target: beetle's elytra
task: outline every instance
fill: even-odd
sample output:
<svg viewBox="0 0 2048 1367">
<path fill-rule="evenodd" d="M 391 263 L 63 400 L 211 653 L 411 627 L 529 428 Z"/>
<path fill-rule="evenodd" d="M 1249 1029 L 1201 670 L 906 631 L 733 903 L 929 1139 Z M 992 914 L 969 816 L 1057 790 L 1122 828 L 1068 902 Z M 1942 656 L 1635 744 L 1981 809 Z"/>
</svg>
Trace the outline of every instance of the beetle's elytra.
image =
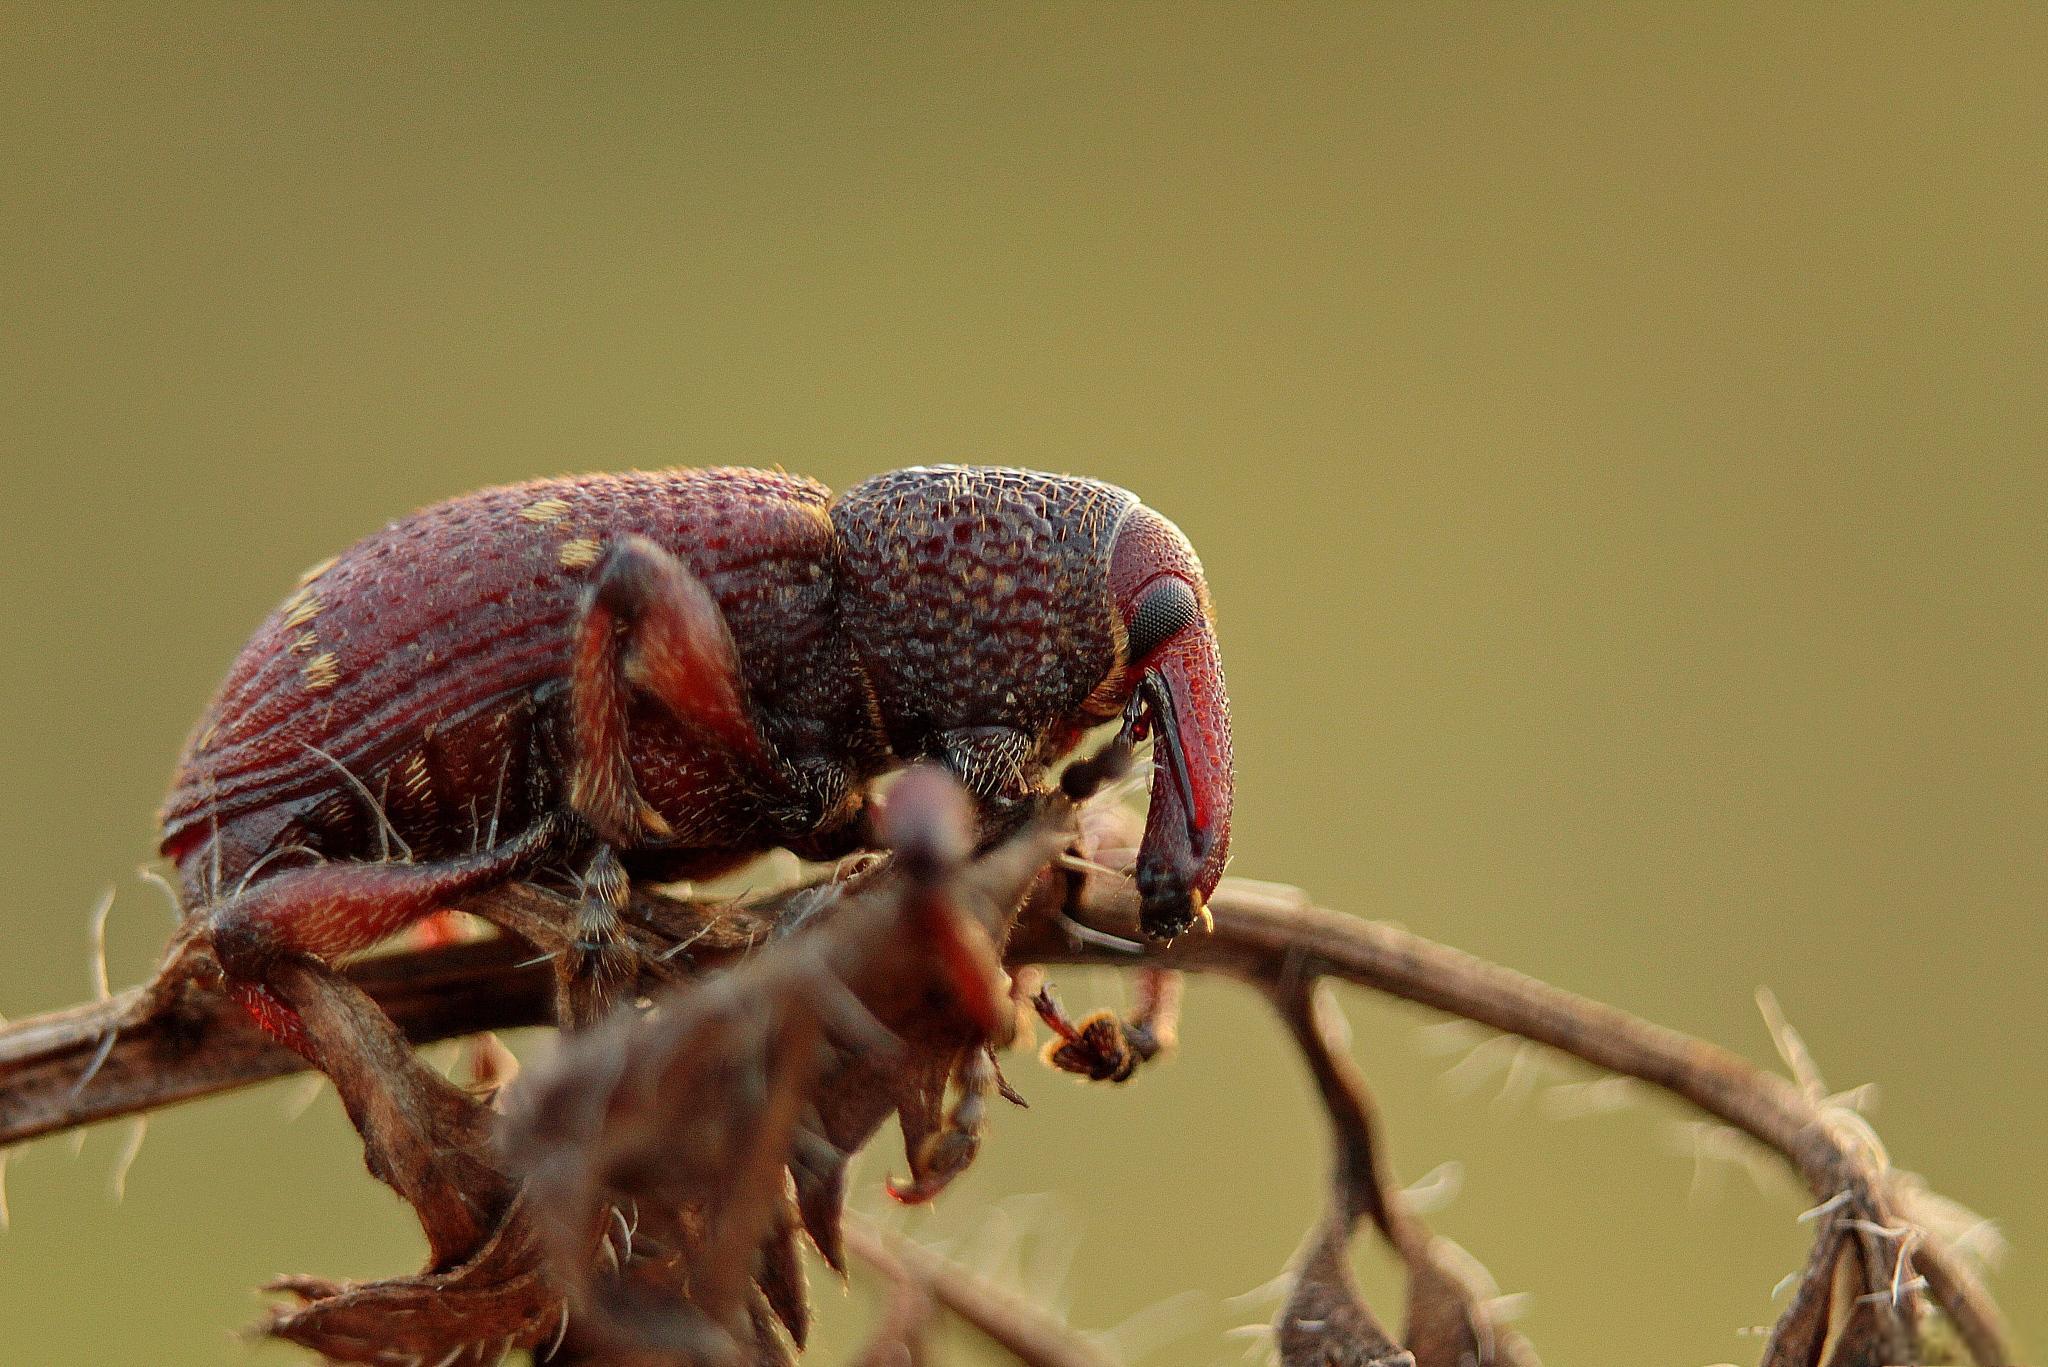
<svg viewBox="0 0 2048 1367">
<path fill-rule="evenodd" d="M 700 877 L 777 845 L 822 858 L 859 847 L 867 785 L 889 767 L 923 758 L 945 765 L 976 795 L 986 833 L 1016 821 L 1045 789 L 1047 771 L 1091 726 L 1120 717 L 1155 736 L 1157 763 L 1138 871 L 1148 931 L 1166 937 L 1184 930 L 1220 877 L 1228 849 L 1233 778 L 1228 708 L 1206 586 L 1194 552 L 1176 527 L 1123 490 L 1094 480 L 1000 468 L 926 466 L 875 476 L 838 496 L 800 476 L 738 468 L 596 475 L 490 489 L 436 505 L 389 526 L 309 573 L 246 646 L 187 746 L 162 813 L 162 849 L 178 866 L 187 907 L 201 909 L 231 990 L 274 1033 L 298 1045 L 296 1020 L 264 988 L 265 965 L 285 953 L 332 956 L 371 945 L 467 891 L 553 869 L 580 881 L 601 905 L 634 877 Z"/>
</svg>

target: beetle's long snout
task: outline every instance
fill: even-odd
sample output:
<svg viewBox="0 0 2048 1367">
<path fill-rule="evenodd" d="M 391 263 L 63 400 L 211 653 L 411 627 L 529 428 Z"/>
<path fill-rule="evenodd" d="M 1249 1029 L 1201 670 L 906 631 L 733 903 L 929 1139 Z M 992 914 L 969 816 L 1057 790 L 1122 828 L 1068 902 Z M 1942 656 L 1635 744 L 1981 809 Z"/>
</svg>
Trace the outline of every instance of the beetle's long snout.
<svg viewBox="0 0 2048 1367">
<path fill-rule="evenodd" d="M 1234 778 L 1228 699 L 1215 634 L 1206 619 L 1187 629 L 1150 659 L 1133 702 L 1143 710 L 1154 737 L 1154 768 L 1148 818 L 1136 869 L 1145 933 L 1167 940 L 1181 933 L 1198 917 L 1220 879 L 1228 856 Z"/>
</svg>

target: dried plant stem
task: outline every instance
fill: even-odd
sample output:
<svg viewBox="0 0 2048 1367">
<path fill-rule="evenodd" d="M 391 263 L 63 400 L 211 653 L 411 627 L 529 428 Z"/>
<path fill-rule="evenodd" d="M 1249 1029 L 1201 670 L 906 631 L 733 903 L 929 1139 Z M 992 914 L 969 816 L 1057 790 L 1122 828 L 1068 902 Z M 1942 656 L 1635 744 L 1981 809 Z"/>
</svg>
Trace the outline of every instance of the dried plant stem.
<svg viewBox="0 0 2048 1367">
<path fill-rule="evenodd" d="M 863 1223 L 848 1218 L 841 1227 L 849 1249 L 881 1277 L 887 1288 L 887 1301 L 872 1338 L 853 1363 L 853 1367 L 923 1367 L 928 1360 L 927 1341 L 939 1308 L 931 1289 L 896 1257 L 884 1241 Z"/>
<path fill-rule="evenodd" d="M 1380 1142 L 1378 1114 L 1363 1076 L 1350 1056 L 1350 1032 L 1327 985 L 1297 981 L 1273 985 L 1273 1002 L 1303 1054 L 1328 1116 L 1336 1149 L 1333 1205 L 1323 1225 L 1313 1232 L 1298 1261 L 1303 1270 L 1276 1332 L 1285 1349 L 1293 1338 L 1298 1354 L 1312 1361 L 1331 1352 L 1318 1338 L 1345 1322 L 1377 1328 L 1350 1279 L 1347 1250 L 1351 1230 L 1360 1218 L 1369 1218 L 1404 1266 L 1408 1287 L 1405 1342 L 1419 1367 L 1441 1367 L 1468 1362 L 1496 1367 L 1537 1367 L 1538 1358 L 1522 1336 L 1493 1313 L 1486 1277 L 1469 1260 L 1448 1256 L 1445 1242 L 1434 1236 L 1394 1177 Z"/>
<path fill-rule="evenodd" d="M 1867 1128 L 1853 1115 L 1724 1049 L 1396 928 L 1313 906 L 1298 892 L 1229 879 L 1213 898 L 1214 930 L 1138 956 L 1073 930 L 1066 917 L 1098 932 L 1136 940 L 1137 898 L 1127 883 L 1093 874 L 1066 877 L 1064 892 L 1041 897 L 1008 949 L 1011 963 L 1145 964 L 1232 975 L 1285 998 L 1319 977 L 1348 981 L 1550 1046 L 1600 1068 L 1661 1087 L 1785 1156 L 1820 1202 L 1845 1197 L 1866 1208 L 1896 1207 L 1904 1198 Z M 0 1026 L 0 1145 L 221 1091 L 295 1071 L 300 1065 L 212 993 L 191 993 L 164 1009 L 148 1010 L 132 991 L 101 1003 Z M 549 969 L 522 962 L 531 952 L 510 940 L 401 953 L 361 962 L 349 973 L 415 1042 L 547 1022 L 553 1017 Z M 1914 1245 L 1912 1261 L 1980 1364 L 2010 1360 L 1997 1308 L 1966 1263 L 1931 1237 Z"/>
<path fill-rule="evenodd" d="M 1184 938 L 1156 956 L 1158 962 L 1183 970 L 1226 973 L 1271 989 L 1323 977 L 1342 979 L 1550 1046 L 1605 1070 L 1654 1084 L 1748 1134 L 1787 1159 L 1819 1201 L 1831 1200 L 1846 1192 L 1865 1201 L 1886 1197 L 1891 1180 L 1866 1125 L 1780 1077 L 1722 1048 L 1394 927 L 1314 906 L 1295 889 L 1226 883 L 1213 901 L 1214 933 Z M 1980 1364 L 2008 1362 L 2007 1336 L 1994 1302 L 1966 1262 L 1929 1238 L 1914 1249 L 1914 1264 Z M 1128 887 L 1092 874 L 1069 912 L 1085 925 L 1113 934 L 1134 934 L 1138 899 Z M 1035 961 L 1116 964 L 1120 958 L 1088 943 L 1049 940 L 1015 948 Z"/>
<path fill-rule="evenodd" d="M 217 993 L 192 991 L 153 1010 L 139 987 L 95 1002 L 15 1022 L 0 1029 L 0 1148 L 33 1138 L 195 1099 L 307 1069 L 303 1059 L 262 1035 L 239 1008 Z M 408 951 L 364 959 L 348 967 L 347 976 L 365 990 L 415 1044 L 547 1021 L 552 1004 L 552 979 L 546 966 L 521 965 L 531 952 L 509 939 Z"/>
<path fill-rule="evenodd" d="M 910 1240 L 888 1238 L 861 1221 L 848 1218 L 844 1230 L 847 1249 L 893 1278 L 903 1277 L 1027 1367 L 1117 1367 L 1117 1360 L 1047 1311 L 990 1283 Z"/>
</svg>

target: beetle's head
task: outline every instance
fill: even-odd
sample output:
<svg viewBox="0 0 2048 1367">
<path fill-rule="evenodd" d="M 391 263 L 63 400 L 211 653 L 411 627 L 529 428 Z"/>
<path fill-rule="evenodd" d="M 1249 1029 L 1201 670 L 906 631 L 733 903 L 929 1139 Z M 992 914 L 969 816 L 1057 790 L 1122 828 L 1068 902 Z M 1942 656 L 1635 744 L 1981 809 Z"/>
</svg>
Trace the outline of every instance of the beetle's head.
<svg viewBox="0 0 2048 1367">
<path fill-rule="evenodd" d="M 839 497 L 831 513 L 841 552 L 841 619 L 858 656 L 874 716 L 896 755 L 939 759 L 963 781 L 998 827 L 1037 791 L 1046 767 L 1096 725 L 1122 718 L 1127 737 L 1155 742 L 1151 807 L 1136 869 L 1147 933 L 1171 939 L 1198 917 L 1220 877 L 1228 854 L 1233 775 L 1227 698 L 1201 564 L 1179 529 L 1122 489 L 1088 479 L 993 467 L 933 466 L 892 472 L 863 482 Z"/>
<path fill-rule="evenodd" d="M 1222 874 L 1228 856 L 1234 775 L 1228 700 L 1206 584 L 1198 558 L 1177 526 L 1148 508 L 1136 506 L 1123 519 L 1110 549 L 1109 588 L 1117 635 L 1116 669 L 1099 692 L 1121 701 L 1126 735 L 1135 740 L 1149 734 L 1154 744 L 1150 808 L 1136 868 L 1145 932 L 1167 940 L 1183 932 L 1201 913 Z"/>
</svg>

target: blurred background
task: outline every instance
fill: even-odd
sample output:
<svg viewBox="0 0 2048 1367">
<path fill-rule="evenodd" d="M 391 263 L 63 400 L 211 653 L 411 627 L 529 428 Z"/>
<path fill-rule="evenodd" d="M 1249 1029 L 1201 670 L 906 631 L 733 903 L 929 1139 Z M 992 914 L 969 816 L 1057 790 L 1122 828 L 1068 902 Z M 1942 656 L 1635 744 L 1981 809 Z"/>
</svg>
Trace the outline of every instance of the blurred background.
<svg viewBox="0 0 2048 1367">
<path fill-rule="evenodd" d="M 1877 1082 L 1893 1158 L 1999 1224 L 2014 1248 L 1995 1284 L 2026 1346 L 2048 1344 L 2048 1064 L 2038 1006 L 2048 955 L 2048 654 L 2043 641 L 2048 12 L 2022 7 L 1328 7 L 577 7 L 7 4 L 0 20 L 0 714 L 1 1011 L 14 1018 L 89 996 L 87 914 L 110 885 L 115 981 L 140 978 L 171 925 L 162 896 L 134 877 L 177 747 L 243 638 L 307 565 L 418 505 L 489 483 L 601 467 L 777 462 L 840 486 L 891 466 L 957 459 L 1066 469 L 1128 484 L 1190 533 L 1218 596 L 1241 762 L 1236 864 L 1770 1060 L 1753 991 L 1772 986 L 1836 1087 Z M 1664 1102 L 1566 1119 L 1554 1088 L 1586 1074 L 1490 1048 L 1358 993 L 1345 996 L 1404 1179 L 1461 1164 L 1439 1228 L 1486 1260 L 1555 1364 L 1752 1362 L 1805 1245 L 1804 1196 L 1766 1166 L 1754 1174 Z M 1271 1315 L 1258 1297 L 1318 1211 L 1326 1148 L 1298 1063 L 1245 992 L 1211 983 L 1193 991 L 1181 1057 L 1123 1090 L 1087 1089 L 1020 1062 L 1031 1110 L 1003 1114 L 973 1175 L 905 1228 L 1060 1305 L 1142 1364 L 1232 1363 L 1259 1345 L 1221 1332 Z M 371 1277 L 414 1269 L 422 1249 L 404 1208 L 365 1175 L 339 1107 L 290 1083 L 160 1116 L 116 1206 L 107 1190 L 127 1126 L 31 1147 L 7 1171 L 13 1225 L 0 1238 L 0 1318 L 9 1362 L 207 1364 L 291 1356 L 230 1341 L 275 1273 Z M 818 1362 L 840 1361 L 872 1307 L 861 1282 L 844 1298 L 826 1284 Z M 1377 1252 L 1360 1252 L 1369 1290 L 1391 1314 L 1399 1283 Z M 881 1143 L 860 1176 L 865 1206 L 901 1155 Z M 1115 1002 L 1119 983 L 1072 976 L 1069 1003 Z"/>
</svg>

